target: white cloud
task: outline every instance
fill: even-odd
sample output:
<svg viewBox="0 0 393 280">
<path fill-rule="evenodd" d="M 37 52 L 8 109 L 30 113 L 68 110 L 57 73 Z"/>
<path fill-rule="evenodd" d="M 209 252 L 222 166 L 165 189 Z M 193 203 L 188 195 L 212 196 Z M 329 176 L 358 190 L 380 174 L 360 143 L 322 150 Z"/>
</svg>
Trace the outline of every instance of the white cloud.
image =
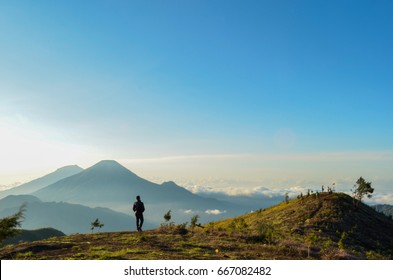
<svg viewBox="0 0 393 280">
<path fill-rule="evenodd" d="M 6 185 L 0 185 L 0 191 L 2 191 L 13 188 L 22 184 L 23 183 L 17 182 L 14 183 Z"/>
<path fill-rule="evenodd" d="M 299 153 L 273 154 L 245 154 L 247 153 L 239 154 L 211 154 L 189 155 L 178 155 L 158 157 L 121 159 L 122 162 L 128 163 L 151 162 L 167 162 L 204 161 L 219 160 L 217 161 L 229 160 L 276 161 L 310 161 L 314 162 L 325 161 L 356 161 L 360 160 L 367 161 L 389 161 L 393 160 L 393 150 L 387 150 L 385 151 L 380 151 L 340 152 Z"/>
<path fill-rule="evenodd" d="M 380 194 L 376 194 L 372 196 L 373 197 L 369 199 L 365 199 L 365 202 L 369 204 L 388 204 L 393 205 L 393 194 L 391 193 L 384 193 Z"/>
<path fill-rule="evenodd" d="M 211 215 L 218 215 L 228 212 L 226 211 L 227 210 L 221 211 L 217 209 L 209 209 L 205 211 L 206 214 Z"/>
<path fill-rule="evenodd" d="M 192 209 L 188 209 L 183 212 L 186 214 L 193 214 L 194 215 L 200 213 L 197 211 Z"/>
</svg>

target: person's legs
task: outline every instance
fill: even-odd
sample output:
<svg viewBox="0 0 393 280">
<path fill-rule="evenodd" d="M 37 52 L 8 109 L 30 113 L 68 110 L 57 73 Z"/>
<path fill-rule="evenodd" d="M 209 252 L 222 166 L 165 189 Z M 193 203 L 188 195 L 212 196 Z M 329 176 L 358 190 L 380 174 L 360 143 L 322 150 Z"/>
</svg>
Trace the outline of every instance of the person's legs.
<svg viewBox="0 0 393 280">
<path fill-rule="evenodd" d="M 140 220 L 139 230 L 142 231 L 142 227 L 144 220 L 143 214 L 141 214 L 139 218 Z"/>
<path fill-rule="evenodd" d="M 138 232 L 140 229 L 140 224 L 139 226 L 140 222 L 140 219 L 138 215 L 136 215 L 136 225 Z"/>
</svg>

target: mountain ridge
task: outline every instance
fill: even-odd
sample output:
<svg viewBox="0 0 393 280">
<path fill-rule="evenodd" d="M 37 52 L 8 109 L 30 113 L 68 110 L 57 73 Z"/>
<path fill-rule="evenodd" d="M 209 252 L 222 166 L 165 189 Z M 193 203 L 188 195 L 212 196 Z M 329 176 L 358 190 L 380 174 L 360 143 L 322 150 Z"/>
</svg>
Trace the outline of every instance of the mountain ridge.
<svg viewBox="0 0 393 280">
<path fill-rule="evenodd" d="M 189 218 L 190 213 L 198 211 L 204 220 L 218 218 L 204 213 L 209 209 L 219 209 L 220 213 L 224 213 L 229 216 L 234 211 L 241 212 L 240 207 L 228 202 L 224 202 L 211 198 L 206 198 L 196 195 L 172 182 L 167 182 L 160 185 L 149 181 L 140 177 L 117 162 L 112 160 L 103 160 L 79 173 L 63 179 L 62 179 L 31 194 L 45 201 L 62 201 L 71 203 L 82 204 L 91 207 L 105 207 L 125 213 L 131 213 L 131 206 L 135 200 L 136 195 L 140 195 L 146 206 L 146 214 L 158 225 L 163 222 L 163 214 L 171 209 L 174 217 L 178 220 L 187 221 Z"/>
<path fill-rule="evenodd" d="M 0 199 L 1 199 L 9 195 L 14 195 L 29 194 L 58 181 L 62 179 L 76 174 L 84 170 L 77 165 L 69 165 L 57 169 L 53 172 L 23 184 L 0 192 Z"/>
<path fill-rule="evenodd" d="M 21 224 L 22 229 L 31 230 L 39 228 L 46 228 L 51 227 L 61 231 L 67 234 L 80 233 L 88 233 L 90 230 L 90 223 L 98 217 L 104 225 L 101 231 L 115 231 L 126 230 L 135 228 L 135 218 L 133 215 L 116 212 L 108 208 L 100 207 L 93 208 L 82 205 L 63 202 L 46 202 L 42 201 L 36 197 L 29 195 L 21 195 L 17 196 L 11 195 L 0 200 L 0 218 L 12 215 L 18 211 L 20 206 L 24 204 L 25 208 L 24 218 Z M 154 226 L 147 217 L 144 228 L 149 229 L 154 228 Z"/>
</svg>

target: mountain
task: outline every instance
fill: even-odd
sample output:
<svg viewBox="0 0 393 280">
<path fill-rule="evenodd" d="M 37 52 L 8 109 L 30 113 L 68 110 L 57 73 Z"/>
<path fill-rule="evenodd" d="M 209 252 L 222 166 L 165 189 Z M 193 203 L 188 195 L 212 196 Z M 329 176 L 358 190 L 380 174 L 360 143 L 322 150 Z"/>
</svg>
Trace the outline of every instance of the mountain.
<svg viewBox="0 0 393 280">
<path fill-rule="evenodd" d="M 167 182 L 160 185 L 144 179 L 140 177 L 115 161 L 109 160 L 104 160 L 85 170 L 77 174 L 63 179 L 37 191 L 31 194 L 45 201 L 61 201 L 86 205 L 92 207 L 107 207 L 117 211 L 128 213 L 132 212 L 131 208 L 136 196 L 140 195 L 146 207 L 145 215 L 158 225 L 165 220 L 163 218 L 164 213 L 171 209 L 173 218 L 177 222 L 189 221 L 192 215 L 198 214 L 206 221 L 229 216 L 240 213 L 247 210 L 236 205 L 210 198 L 204 198 L 194 194 L 172 182 Z M 223 215 L 211 215 L 206 213 L 216 213 Z M 209 212 L 209 210 L 216 210 L 213 212 Z"/>
<path fill-rule="evenodd" d="M 286 260 L 335 259 L 393 259 L 393 221 L 370 207 L 361 203 L 358 207 L 354 206 L 352 197 L 342 193 L 319 193 L 284 202 L 266 209 L 261 209 L 252 213 L 192 228 L 181 225 L 164 225 L 157 229 L 145 231 L 141 233 L 135 231 L 89 234 L 80 234 L 64 237 L 53 238 L 49 241 L 40 241 L 9 246 L 0 249 L 0 259 L 84 259 L 141 260 L 154 259 L 165 260 L 188 259 L 233 260 L 282 259 Z"/>
<path fill-rule="evenodd" d="M 12 195 L 0 200 L 0 218 L 12 215 L 17 212 L 22 204 L 26 204 L 26 209 L 21 226 L 24 229 L 32 229 L 52 227 L 57 229 L 67 234 L 76 233 L 85 233 L 90 232 L 90 223 L 97 218 L 105 225 L 100 231 L 113 231 L 130 230 L 135 229 L 135 217 L 114 211 L 107 208 L 91 208 L 86 206 L 61 202 L 43 202 L 36 197 L 29 195 L 12 196 Z M 147 220 L 143 228 L 153 228 L 154 226 Z"/>
<path fill-rule="evenodd" d="M 380 205 L 376 205 L 372 206 L 375 210 L 382 213 L 391 218 L 393 217 L 393 207 L 392 205 L 382 204 L 378 204 Z"/>
<path fill-rule="evenodd" d="M 0 192 L 0 199 L 5 197 L 9 195 L 29 194 L 40 189 L 56 182 L 62 179 L 76 174 L 84 170 L 76 165 L 70 165 L 72 166 L 67 166 L 60 168 L 53 172 L 47 175 L 16 187 Z"/>
<path fill-rule="evenodd" d="M 66 235 L 62 232 L 52 228 L 41 228 L 43 229 L 29 230 L 21 230 L 20 233 L 12 237 L 5 240 L 4 241 L 1 245 L 17 244 L 21 242 L 30 242 L 42 240 L 50 238 L 55 237 L 65 236 Z"/>
</svg>

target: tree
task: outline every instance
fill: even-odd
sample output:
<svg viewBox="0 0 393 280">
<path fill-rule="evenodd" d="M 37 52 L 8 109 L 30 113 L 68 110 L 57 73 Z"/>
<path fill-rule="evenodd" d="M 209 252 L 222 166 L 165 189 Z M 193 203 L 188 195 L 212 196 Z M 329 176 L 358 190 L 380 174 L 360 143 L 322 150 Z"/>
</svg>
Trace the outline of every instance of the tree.
<svg viewBox="0 0 393 280">
<path fill-rule="evenodd" d="M 289 196 L 287 191 L 285 194 L 285 201 L 288 205 L 289 201 Z"/>
<path fill-rule="evenodd" d="M 319 237 L 314 233 L 312 233 L 308 235 L 305 238 L 305 242 L 307 246 L 308 250 L 308 258 L 310 258 L 311 246 L 313 246 L 313 245 L 318 243 L 319 241 Z"/>
<path fill-rule="evenodd" d="M 197 223 L 200 217 L 198 216 L 200 215 L 196 215 L 192 217 L 191 220 L 191 228 L 195 228 L 196 226 L 200 226 L 202 225 L 198 224 Z"/>
<path fill-rule="evenodd" d="M 163 216 L 166 222 L 167 222 L 168 224 L 171 219 L 171 210 L 168 211 L 168 212 L 163 215 L 165 216 Z"/>
<path fill-rule="evenodd" d="M 20 227 L 22 220 L 23 219 L 26 206 L 26 204 L 23 204 L 19 209 L 19 211 L 13 215 L 0 219 L 0 244 L 6 239 L 11 237 L 19 233 L 19 231 L 16 227 Z"/>
<path fill-rule="evenodd" d="M 101 228 L 105 225 L 101 223 L 98 218 L 93 222 L 91 224 L 91 229 L 93 234 L 94 227 L 95 228 Z"/>
<path fill-rule="evenodd" d="M 366 182 L 364 178 L 360 177 L 356 182 L 356 183 L 354 186 L 355 189 L 351 192 L 353 192 L 353 197 L 355 200 L 355 204 L 357 207 L 362 200 L 365 195 L 369 198 L 371 198 L 374 190 L 371 186 L 371 182 Z"/>
</svg>

